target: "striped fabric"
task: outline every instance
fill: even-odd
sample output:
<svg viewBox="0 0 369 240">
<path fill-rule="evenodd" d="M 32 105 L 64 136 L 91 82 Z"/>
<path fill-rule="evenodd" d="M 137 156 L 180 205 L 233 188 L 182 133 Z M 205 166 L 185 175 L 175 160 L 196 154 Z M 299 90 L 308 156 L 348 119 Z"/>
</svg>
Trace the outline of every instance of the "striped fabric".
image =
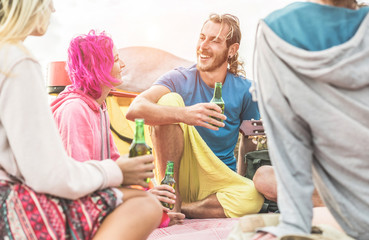
<svg viewBox="0 0 369 240">
<path fill-rule="evenodd" d="M 69 200 L 52 196 L 50 195 L 37 193 L 25 185 L 18 183 L 12 183 L 5 181 L 0 181 L 0 216 L 2 220 L 0 222 L 0 239 L 29 240 L 63 239 L 84 240 L 91 239 L 104 219 L 116 206 L 116 197 L 112 189 L 108 189 L 102 190 L 77 200 Z"/>
</svg>

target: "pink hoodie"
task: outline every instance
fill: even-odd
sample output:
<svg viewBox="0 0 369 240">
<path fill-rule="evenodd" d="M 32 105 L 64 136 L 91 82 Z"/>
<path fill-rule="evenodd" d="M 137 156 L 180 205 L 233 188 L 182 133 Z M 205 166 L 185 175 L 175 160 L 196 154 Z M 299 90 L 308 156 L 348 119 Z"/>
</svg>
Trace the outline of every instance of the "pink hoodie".
<svg viewBox="0 0 369 240">
<path fill-rule="evenodd" d="M 105 102 L 100 107 L 94 99 L 86 94 L 70 85 L 51 103 L 51 109 L 56 122 L 64 144 L 64 146 L 70 156 L 79 161 L 111 159 L 116 160 L 120 157 L 119 153 L 113 141 L 112 134 L 110 130 L 110 124 L 109 117 L 106 110 L 106 106 Z"/>
</svg>

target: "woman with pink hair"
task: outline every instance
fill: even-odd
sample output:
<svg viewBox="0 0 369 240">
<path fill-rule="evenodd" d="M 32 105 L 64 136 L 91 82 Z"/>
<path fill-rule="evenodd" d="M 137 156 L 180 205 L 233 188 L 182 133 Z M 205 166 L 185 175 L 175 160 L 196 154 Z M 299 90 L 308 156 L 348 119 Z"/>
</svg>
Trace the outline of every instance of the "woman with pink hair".
<svg viewBox="0 0 369 240">
<path fill-rule="evenodd" d="M 70 156 L 79 161 L 111 159 L 115 160 L 119 158 L 119 153 L 114 143 L 110 129 L 110 124 L 105 101 L 111 89 L 122 83 L 121 76 L 122 69 L 125 65 L 120 58 L 117 50 L 111 38 L 104 32 L 98 34 L 94 31 L 90 31 L 87 35 L 81 35 L 74 38 L 71 42 L 68 51 L 67 70 L 72 84 L 66 87 L 52 103 L 51 108 L 59 130 L 63 140 L 64 146 Z"/>
<path fill-rule="evenodd" d="M 110 123 L 105 101 L 111 89 L 121 84 L 121 72 L 125 65 L 121 59 L 111 37 L 104 32 L 97 33 L 92 29 L 88 34 L 75 37 L 71 42 L 68 51 L 67 71 L 71 80 L 72 84 L 66 87 L 51 104 L 51 108 L 65 147 L 69 155 L 79 161 L 111 159 L 116 160 L 120 155 L 114 142 L 110 128 Z M 173 204 L 175 203 L 175 198 L 174 189 L 167 185 L 162 185 L 150 190 L 159 200 Z M 164 208 L 168 215 L 164 213 L 161 227 L 182 222 L 185 216 L 181 213 L 171 212 Z"/>
</svg>

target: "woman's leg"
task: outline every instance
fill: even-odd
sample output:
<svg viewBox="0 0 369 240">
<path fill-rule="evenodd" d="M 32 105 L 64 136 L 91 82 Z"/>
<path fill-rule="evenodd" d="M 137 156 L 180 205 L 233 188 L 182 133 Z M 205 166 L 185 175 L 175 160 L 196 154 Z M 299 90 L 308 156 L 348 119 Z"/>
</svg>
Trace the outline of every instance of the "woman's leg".
<svg viewBox="0 0 369 240">
<path fill-rule="evenodd" d="M 159 226 L 162 216 L 163 209 L 159 201 L 151 194 L 140 190 L 125 188 L 119 188 L 123 193 L 123 203 L 118 206 L 115 210 L 106 217 L 95 235 L 93 239 L 96 240 L 102 239 L 103 240 L 110 239 L 108 240 L 122 239 L 127 240 L 146 239 L 153 230 Z"/>
</svg>

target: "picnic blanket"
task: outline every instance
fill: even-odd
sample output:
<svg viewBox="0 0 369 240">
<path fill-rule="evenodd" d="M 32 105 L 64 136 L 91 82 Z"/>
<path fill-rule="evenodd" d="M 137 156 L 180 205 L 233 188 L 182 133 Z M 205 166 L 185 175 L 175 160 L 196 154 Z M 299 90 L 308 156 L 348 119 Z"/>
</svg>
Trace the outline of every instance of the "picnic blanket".
<svg viewBox="0 0 369 240">
<path fill-rule="evenodd" d="M 217 218 L 215 219 L 185 219 L 183 224 L 170 226 L 165 228 L 159 228 L 153 231 L 147 240 L 226 240 L 229 234 L 238 222 L 238 218 Z"/>
</svg>

